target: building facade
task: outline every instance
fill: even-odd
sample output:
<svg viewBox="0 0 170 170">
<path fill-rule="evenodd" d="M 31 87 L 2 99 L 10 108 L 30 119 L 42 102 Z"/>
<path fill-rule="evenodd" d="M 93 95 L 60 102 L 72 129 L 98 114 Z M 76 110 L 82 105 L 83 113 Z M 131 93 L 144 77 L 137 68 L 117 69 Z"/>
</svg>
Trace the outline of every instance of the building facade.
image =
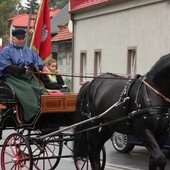
<svg viewBox="0 0 170 170">
<path fill-rule="evenodd" d="M 110 72 L 124 75 L 143 74 L 147 73 L 157 60 L 162 56 L 169 53 L 170 49 L 170 1 L 168 0 L 78 0 L 70 0 L 71 10 L 70 10 L 73 23 L 73 67 L 73 73 L 80 73 L 80 74 L 88 77 L 92 77 L 102 73 Z M 73 83 L 74 91 L 78 91 L 82 83 L 92 78 L 80 77 L 81 78 L 74 77 Z"/>
<path fill-rule="evenodd" d="M 51 38 L 52 46 L 52 55 L 58 62 L 58 69 L 63 76 L 64 74 L 63 78 L 65 82 L 70 88 L 69 90 L 73 91 L 72 90 L 72 84 L 71 86 L 72 78 L 69 76 L 64 76 L 66 75 L 70 75 L 72 71 L 72 25 L 69 24 L 73 22 L 70 20 L 69 7 L 69 3 L 62 8 L 60 12 L 60 13 L 54 16 L 51 20 L 51 28 L 52 40 Z"/>
</svg>

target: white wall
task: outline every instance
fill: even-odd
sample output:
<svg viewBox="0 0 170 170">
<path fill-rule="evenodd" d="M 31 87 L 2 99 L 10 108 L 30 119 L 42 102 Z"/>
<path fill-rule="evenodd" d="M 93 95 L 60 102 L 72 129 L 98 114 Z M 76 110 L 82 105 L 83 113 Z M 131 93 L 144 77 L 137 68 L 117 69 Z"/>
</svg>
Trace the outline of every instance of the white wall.
<svg viewBox="0 0 170 170">
<path fill-rule="evenodd" d="M 160 57 L 170 52 L 170 35 L 169 31 L 170 25 L 170 1 L 152 0 L 136 0 L 128 2 L 109 6 L 101 9 L 90 11 L 83 13 L 75 15 L 74 20 L 74 72 L 79 74 L 80 70 L 80 50 L 87 50 L 87 57 L 88 73 L 92 73 L 93 71 L 94 49 L 102 49 L 102 72 L 109 72 L 126 74 L 127 68 L 127 48 L 133 46 L 137 46 L 137 73 L 146 73 L 159 58 Z M 78 91 L 80 86 L 79 85 L 79 79 L 75 77 L 74 82 L 74 91 Z"/>
</svg>

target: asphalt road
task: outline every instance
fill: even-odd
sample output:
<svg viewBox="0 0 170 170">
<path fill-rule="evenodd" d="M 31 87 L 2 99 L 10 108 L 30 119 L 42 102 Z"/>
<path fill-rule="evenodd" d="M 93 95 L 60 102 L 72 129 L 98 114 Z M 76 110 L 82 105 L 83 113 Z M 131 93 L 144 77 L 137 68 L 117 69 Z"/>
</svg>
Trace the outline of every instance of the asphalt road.
<svg viewBox="0 0 170 170">
<path fill-rule="evenodd" d="M 147 150 L 144 147 L 136 146 L 135 147 L 131 152 L 127 154 L 119 153 L 115 150 L 114 150 L 111 142 L 110 140 L 105 144 L 107 156 L 106 154 L 106 165 L 105 170 L 147 170 L 148 168 L 148 164 L 149 154 Z M 57 170 L 75 170 L 75 168 L 74 163 L 72 158 L 62 158 L 59 163 L 59 164 L 56 169 Z M 167 158 L 168 162 L 168 163 L 165 170 L 169 170 L 170 168 L 170 151 L 164 150 L 164 152 Z M 72 155 L 71 151 L 64 147 L 63 153 L 62 155 L 68 154 Z M 4 138 L 10 134 L 4 134 L 3 137 Z M 2 144 L 3 141 L 1 139 L 0 143 Z M 70 145 L 72 145 L 71 142 Z M 8 132 L 11 133 L 13 132 Z"/>
<path fill-rule="evenodd" d="M 112 151 L 111 147 L 112 149 L 112 145 L 110 141 L 109 140 L 106 144 L 107 156 L 107 164 L 110 165 L 110 164 L 118 167 L 118 169 L 129 170 L 147 170 L 148 168 L 149 158 L 149 154 L 147 150 L 144 147 L 140 146 L 135 146 L 135 148 L 129 153 L 119 153 L 113 149 Z M 165 170 L 169 170 L 170 168 L 170 151 L 164 150 L 163 152 L 165 153 L 168 162 Z"/>
<path fill-rule="evenodd" d="M 106 159 L 107 157 L 106 163 L 105 170 L 147 170 L 148 168 L 149 153 L 148 152 L 144 147 L 139 146 L 135 146 L 135 147 L 131 152 L 126 154 L 124 153 L 119 153 L 115 150 L 113 149 L 111 141 L 110 140 L 106 143 L 105 148 L 106 146 L 106 154 L 107 152 Z M 62 159 L 59 164 L 57 168 L 59 170 L 75 170 L 74 164 L 71 158 L 67 159 Z M 170 168 L 170 151 L 164 150 L 164 152 L 167 158 L 168 163 L 165 170 L 169 170 Z"/>
</svg>

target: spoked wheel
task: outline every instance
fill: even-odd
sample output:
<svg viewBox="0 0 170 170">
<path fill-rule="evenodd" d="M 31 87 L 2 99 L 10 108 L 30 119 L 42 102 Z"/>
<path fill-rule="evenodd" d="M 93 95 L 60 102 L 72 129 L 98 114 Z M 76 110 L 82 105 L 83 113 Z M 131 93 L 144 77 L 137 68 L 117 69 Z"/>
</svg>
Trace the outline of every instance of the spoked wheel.
<svg viewBox="0 0 170 170">
<path fill-rule="evenodd" d="M 31 149 L 29 143 L 21 134 L 17 133 L 12 133 L 14 134 L 9 135 L 4 142 L 2 149 L 1 156 L 1 166 L 2 170 L 32 170 L 33 165 L 32 158 L 32 154 Z"/>
<path fill-rule="evenodd" d="M 34 167 L 38 170 L 54 170 L 57 166 L 59 163 L 61 154 L 62 154 L 63 145 L 62 141 L 62 137 L 54 136 L 52 136 L 46 139 L 46 140 L 39 143 L 31 146 L 32 148 L 33 157 L 34 161 L 33 160 Z"/>
<path fill-rule="evenodd" d="M 91 170 L 92 169 L 90 163 L 89 159 L 77 159 L 79 160 L 74 160 L 75 165 L 76 169 L 77 170 Z M 104 170 L 106 162 L 106 151 L 104 146 L 100 153 L 100 160 L 101 170 Z"/>
</svg>

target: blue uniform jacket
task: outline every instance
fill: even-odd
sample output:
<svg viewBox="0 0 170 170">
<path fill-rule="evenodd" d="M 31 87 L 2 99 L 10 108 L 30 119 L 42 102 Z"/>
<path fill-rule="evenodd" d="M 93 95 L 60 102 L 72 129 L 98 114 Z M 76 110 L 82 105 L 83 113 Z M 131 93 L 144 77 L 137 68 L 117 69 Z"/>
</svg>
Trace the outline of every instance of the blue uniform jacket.
<svg viewBox="0 0 170 170">
<path fill-rule="evenodd" d="M 17 48 L 12 45 L 14 44 L 10 44 L 10 45 L 2 49 L 4 50 L 0 53 L 0 77 L 5 75 L 4 74 L 3 71 L 5 67 L 12 65 L 17 66 L 22 68 L 26 66 L 31 67 L 38 67 L 41 71 L 44 65 L 43 61 L 41 59 L 34 51 L 29 48 L 25 46 L 22 48 Z"/>
</svg>

